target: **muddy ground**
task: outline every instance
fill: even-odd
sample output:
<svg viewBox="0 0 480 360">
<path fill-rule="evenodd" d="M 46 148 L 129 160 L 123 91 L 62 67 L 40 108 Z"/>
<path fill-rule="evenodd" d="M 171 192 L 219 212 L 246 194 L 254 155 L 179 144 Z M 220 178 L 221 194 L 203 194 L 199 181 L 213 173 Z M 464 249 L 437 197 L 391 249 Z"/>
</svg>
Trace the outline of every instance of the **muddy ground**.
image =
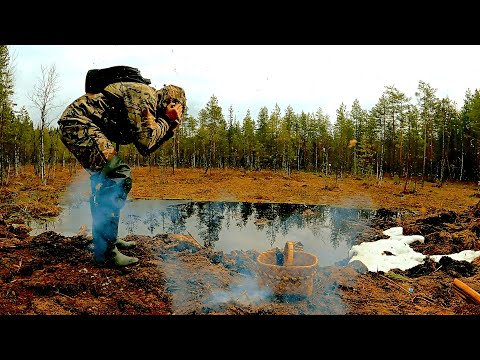
<svg viewBox="0 0 480 360">
<path fill-rule="evenodd" d="M 348 263 L 348 259 L 334 266 L 316 267 L 312 280 L 312 294 L 280 294 L 262 283 L 255 251 L 236 251 L 227 254 L 204 247 L 189 234 L 128 235 L 124 240 L 135 240 L 138 247 L 122 252 L 140 258 L 138 265 L 117 269 L 97 265 L 87 247 L 91 240 L 90 234 L 80 231 L 76 236 L 66 237 L 49 230 L 33 237 L 21 217 L 27 214 L 38 216 L 58 212 L 55 206 L 62 191 L 68 191 L 67 184 L 73 180 L 65 175 L 44 189 L 22 178 L 1 190 L 0 229 L 0 315 L 313 315 L 480 315 L 480 305 L 458 294 L 453 287 L 453 279 L 459 279 L 473 290 L 480 292 L 479 258 L 471 262 L 456 261 L 444 256 L 440 262 L 429 261 L 405 271 L 395 269 L 387 273 L 369 272 L 361 262 Z M 449 185 L 445 197 L 440 203 L 457 205 L 448 207 L 430 207 L 415 200 L 413 206 L 398 208 L 398 199 L 409 195 L 395 195 L 390 203 L 369 195 L 369 207 L 379 209 L 369 228 L 358 236 L 356 243 L 384 238 L 383 231 L 394 226 L 402 226 L 405 234 L 423 235 L 426 241 L 411 244 L 413 249 L 427 255 L 456 253 L 465 250 L 480 250 L 480 207 L 475 186 L 458 185 L 457 203 L 449 197 L 456 185 Z M 209 200 L 231 200 L 248 201 L 248 197 L 234 191 L 247 191 L 248 185 L 242 184 L 242 174 L 236 174 L 238 181 L 229 188 L 233 174 L 214 176 L 197 172 L 189 178 L 183 173 L 167 178 L 162 189 L 166 192 L 170 186 L 178 186 L 178 182 L 195 182 L 195 193 L 210 194 Z M 350 191 L 353 184 L 336 180 L 333 188 L 324 187 L 325 199 L 313 198 L 325 179 L 314 185 L 299 175 L 294 179 L 269 173 L 260 175 L 263 195 L 298 186 L 289 195 L 310 191 L 312 203 L 328 203 L 328 196 L 332 196 L 332 203 L 341 201 L 342 186 Z M 379 192 L 379 188 L 356 179 L 358 186 L 356 198 L 363 200 L 356 205 L 363 207 L 366 203 L 362 192 Z M 204 200 L 201 196 L 163 194 L 158 197 Z M 130 196 L 146 197 L 139 186 Z M 134 181 L 142 183 L 142 171 L 136 171 Z M 390 185 L 384 185 L 385 197 L 392 196 Z M 244 175 L 243 179 L 251 181 L 260 174 Z M 28 196 L 36 201 L 38 205 L 29 207 Z M 43 200 L 47 196 L 51 197 L 50 208 Z M 269 182 L 273 191 L 264 188 Z M 221 191 L 211 194 L 217 186 Z M 278 195 L 279 202 L 286 201 Z"/>
</svg>

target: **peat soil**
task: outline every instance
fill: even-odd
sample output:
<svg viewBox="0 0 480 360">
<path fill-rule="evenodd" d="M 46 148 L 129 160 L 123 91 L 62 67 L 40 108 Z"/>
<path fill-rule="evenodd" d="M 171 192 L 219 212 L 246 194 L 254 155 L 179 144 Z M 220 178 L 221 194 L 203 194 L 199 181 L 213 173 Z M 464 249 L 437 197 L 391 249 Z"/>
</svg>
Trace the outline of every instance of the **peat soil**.
<svg viewBox="0 0 480 360">
<path fill-rule="evenodd" d="M 480 305 L 471 299 L 460 296 L 453 286 L 454 279 L 458 279 L 475 291 L 480 292 L 480 258 L 471 262 L 454 260 L 444 256 L 438 263 L 428 259 L 422 264 L 404 271 L 395 268 L 387 273 L 368 271 L 361 262 L 351 262 L 347 259 L 333 266 L 317 267 L 312 280 L 312 293 L 308 295 L 279 294 L 260 281 L 256 251 L 235 251 L 227 254 L 205 247 L 189 234 L 128 235 L 123 239 L 136 241 L 137 247 L 121 252 L 140 258 L 139 264 L 121 269 L 96 265 L 88 248 L 92 236 L 82 228 L 76 236 L 66 237 L 53 231 L 47 231 L 35 236 L 30 235 L 30 229 L 19 212 L 28 202 L 19 203 L 20 190 L 11 188 L 1 190 L 0 228 L 0 315 L 456 315 L 480 315 Z M 382 232 L 391 227 L 402 226 L 404 235 L 421 235 L 425 237 L 424 243 L 417 242 L 410 245 L 413 249 L 426 255 L 436 255 L 456 253 L 465 250 L 480 251 L 480 203 L 470 197 L 476 196 L 475 188 L 470 188 L 469 204 L 463 201 L 463 207 L 415 209 L 390 206 L 382 207 L 371 201 L 372 206 L 379 210 L 367 229 L 356 238 L 356 244 L 387 238 Z M 220 182 L 211 176 L 195 173 L 195 190 L 200 194 L 211 192 L 211 184 Z M 227 193 L 233 195 L 236 186 L 245 189 L 241 182 L 242 176 L 237 174 L 237 183 L 228 189 L 225 183 L 216 186 L 224 186 L 222 194 L 211 195 L 210 199 L 217 200 Z M 275 175 L 269 174 L 266 179 L 272 182 L 272 189 L 278 188 Z M 371 189 L 364 182 L 359 185 L 365 191 L 378 192 L 378 188 Z M 43 191 L 50 196 L 58 189 L 53 185 Z M 301 181 L 297 191 L 304 191 L 308 180 Z M 290 184 L 292 180 L 280 175 L 279 181 Z M 183 197 L 195 200 L 205 200 L 190 194 Z M 37 196 L 35 201 L 45 208 L 45 202 Z M 341 182 L 333 188 L 341 194 Z M 246 201 L 247 197 L 236 195 L 237 200 Z M 171 176 L 170 185 L 177 181 Z M 231 180 L 231 173 L 224 180 Z M 136 179 L 142 179 L 138 171 Z M 170 198 L 164 194 L 160 198 Z"/>
</svg>

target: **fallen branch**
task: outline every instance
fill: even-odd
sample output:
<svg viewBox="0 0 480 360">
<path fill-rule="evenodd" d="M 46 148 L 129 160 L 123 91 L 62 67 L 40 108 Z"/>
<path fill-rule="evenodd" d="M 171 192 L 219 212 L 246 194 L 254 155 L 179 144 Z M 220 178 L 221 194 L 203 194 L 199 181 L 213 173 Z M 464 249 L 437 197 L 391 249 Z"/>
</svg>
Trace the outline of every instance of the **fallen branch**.
<svg viewBox="0 0 480 360">
<path fill-rule="evenodd" d="M 456 293 L 462 298 L 469 303 L 473 303 L 480 304 L 480 294 L 464 283 L 458 279 L 454 279 L 453 284 L 453 288 Z"/>
<path fill-rule="evenodd" d="M 435 304 L 433 300 L 434 299 L 431 299 L 423 293 L 421 296 L 422 292 L 416 291 L 421 295 L 415 295 L 412 299 L 412 301 L 416 299 L 417 298 L 422 298 L 428 302 L 432 304 Z M 411 290 L 406 289 L 403 287 L 399 285 L 392 280 L 385 276 L 381 274 L 379 275 L 381 276 L 388 281 L 402 290 L 410 294 L 410 295 L 414 295 L 409 291 Z"/>
<path fill-rule="evenodd" d="M 409 290 L 404 288 L 393 281 L 387 277 L 381 274 L 378 274 L 392 284 L 404 291 L 410 294 L 411 294 Z"/>
<path fill-rule="evenodd" d="M 247 301 L 251 300 L 249 298 L 246 290 L 244 290 L 235 300 L 235 302 L 239 302 L 238 301 L 242 296 L 246 296 L 244 297 L 248 300 Z"/>
<path fill-rule="evenodd" d="M 57 294 L 68 298 L 73 300 L 75 299 L 71 297 L 65 294 L 64 294 L 57 290 L 56 292 Z"/>
<path fill-rule="evenodd" d="M 187 232 L 188 234 L 191 238 L 198 246 L 202 248 L 203 247 L 193 236 L 188 230 Z"/>
</svg>

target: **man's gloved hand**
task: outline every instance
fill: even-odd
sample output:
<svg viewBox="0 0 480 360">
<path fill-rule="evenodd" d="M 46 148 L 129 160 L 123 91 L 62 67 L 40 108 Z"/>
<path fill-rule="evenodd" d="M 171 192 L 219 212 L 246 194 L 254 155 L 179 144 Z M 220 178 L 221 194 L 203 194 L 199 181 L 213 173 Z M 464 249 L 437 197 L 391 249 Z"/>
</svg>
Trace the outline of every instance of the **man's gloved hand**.
<svg viewBox="0 0 480 360">
<path fill-rule="evenodd" d="M 105 166 L 102 170 L 102 174 L 108 178 L 113 180 L 118 183 L 120 183 L 125 192 L 125 197 L 130 191 L 132 187 L 132 181 L 131 170 L 128 164 L 124 163 L 122 159 L 116 154 Z"/>
</svg>

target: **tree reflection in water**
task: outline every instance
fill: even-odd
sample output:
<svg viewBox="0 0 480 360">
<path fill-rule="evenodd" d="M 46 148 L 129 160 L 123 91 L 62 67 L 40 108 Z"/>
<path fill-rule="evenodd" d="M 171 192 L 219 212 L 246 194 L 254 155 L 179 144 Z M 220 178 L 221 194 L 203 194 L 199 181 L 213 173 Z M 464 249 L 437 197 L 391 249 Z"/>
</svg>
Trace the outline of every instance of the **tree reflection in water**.
<svg viewBox="0 0 480 360">
<path fill-rule="evenodd" d="M 150 233 L 190 233 L 204 246 L 226 251 L 251 249 L 262 251 L 276 246 L 282 248 L 285 240 L 298 241 L 313 248 L 324 247 L 317 252 L 328 252 L 334 249 L 341 253 L 340 257 L 345 255 L 353 244 L 356 236 L 368 226 L 369 220 L 375 213 L 374 211 L 334 207 L 321 205 L 266 203 L 224 202 L 194 202 L 174 203 L 170 205 L 165 200 L 155 213 L 147 212 L 147 216 Z M 155 216 L 161 219 L 161 227 L 158 220 Z"/>
<path fill-rule="evenodd" d="M 159 211 L 158 214 L 154 211 L 147 211 L 146 214 L 146 218 L 143 222 L 147 227 L 150 233 L 150 235 L 154 235 L 154 232 L 157 227 L 160 226 L 161 222 L 160 222 L 159 218 L 164 219 L 163 213 L 162 215 Z"/>
<path fill-rule="evenodd" d="M 133 214 L 128 214 L 126 218 L 125 224 L 128 232 L 131 233 L 135 233 L 137 228 L 138 228 L 138 222 L 139 222 L 141 218 L 139 215 Z"/>
<path fill-rule="evenodd" d="M 235 250 L 255 250 L 260 252 L 276 247 L 283 248 L 286 241 L 296 241 L 301 242 L 305 250 L 313 253 L 319 257 L 319 264 L 343 260 L 354 243 L 357 235 L 369 226 L 369 222 L 376 212 L 372 210 L 362 210 L 319 205 L 268 203 L 222 202 L 202 202 L 171 200 L 128 200 L 121 214 L 119 233 L 120 237 L 130 234 L 154 235 L 164 233 L 190 234 L 203 245 L 221 251 L 229 252 Z M 88 201 L 81 207 L 66 208 L 55 223 L 41 223 L 29 225 L 42 231 L 51 229 L 68 236 L 76 234 L 81 225 L 91 223 Z"/>
<path fill-rule="evenodd" d="M 214 247 L 214 243 L 216 243 L 219 239 L 219 234 L 224 216 L 224 202 L 206 202 L 202 203 L 198 203 L 197 206 L 198 210 L 197 214 L 198 220 L 198 232 L 203 242 L 206 247 Z"/>
</svg>

